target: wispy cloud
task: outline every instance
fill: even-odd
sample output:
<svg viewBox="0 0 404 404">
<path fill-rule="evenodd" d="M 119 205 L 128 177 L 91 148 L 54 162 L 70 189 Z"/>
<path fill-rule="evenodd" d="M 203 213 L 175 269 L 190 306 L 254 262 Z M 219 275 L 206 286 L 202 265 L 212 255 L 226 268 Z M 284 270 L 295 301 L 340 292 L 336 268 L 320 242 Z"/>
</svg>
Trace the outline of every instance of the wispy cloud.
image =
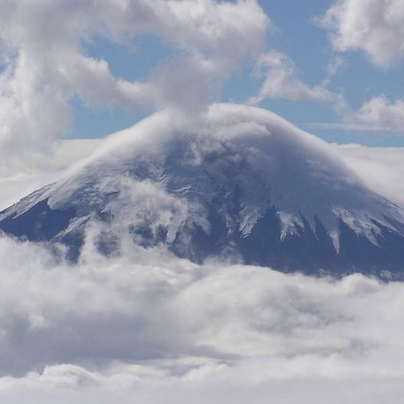
<svg viewBox="0 0 404 404">
<path fill-rule="evenodd" d="M 344 58 L 340 56 L 336 56 L 331 59 L 328 64 L 327 71 L 327 75 L 322 84 L 323 87 L 327 87 L 331 82 L 332 80 L 337 74 L 341 69 L 344 66 L 345 62 Z"/>
<path fill-rule="evenodd" d="M 345 116 L 349 114 L 349 108 L 343 95 L 328 90 L 326 86 L 330 81 L 333 75 L 335 75 L 342 64 L 342 60 L 336 60 L 329 65 L 327 77 L 323 83 L 315 86 L 310 86 L 299 79 L 294 63 L 290 57 L 278 51 L 271 51 L 262 55 L 258 61 L 256 68 L 256 74 L 258 78 L 263 77 L 264 80 L 257 96 L 250 98 L 249 102 L 253 104 L 258 104 L 266 99 L 283 99 L 296 102 L 307 101 L 305 102 L 325 103 L 329 105 L 339 114 Z"/>
<path fill-rule="evenodd" d="M 342 122 L 334 123 L 328 123 L 314 122 L 312 123 L 307 123 L 299 125 L 303 128 L 311 129 L 315 128 L 329 130 L 336 130 L 334 129 L 342 130 L 346 132 L 396 132 L 391 126 L 378 126 L 360 123 L 353 123 L 355 122 L 349 123 Z"/>
</svg>

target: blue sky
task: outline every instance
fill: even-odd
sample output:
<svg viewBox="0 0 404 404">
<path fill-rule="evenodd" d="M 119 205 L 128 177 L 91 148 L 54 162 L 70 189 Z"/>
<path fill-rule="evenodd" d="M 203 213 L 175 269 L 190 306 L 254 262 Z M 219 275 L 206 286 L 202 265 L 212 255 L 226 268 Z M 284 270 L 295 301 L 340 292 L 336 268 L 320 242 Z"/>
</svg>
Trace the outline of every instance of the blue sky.
<svg viewBox="0 0 404 404">
<path fill-rule="evenodd" d="M 326 31 L 314 22 L 315 17 L 322 16 L 333 3 L 328 0 L 313 0 L 309 2 L 290 0 L 260 0 L 259 4 L 270 18 L 275 28 L 268 35 L 268 49 L 275 49 L 287 55 L 294 61 L 298 78 L 311 87 L 321 83 L 327 75 L 327 64 L 337 55 L 331 45 Z M 270 99 L 260 102 L 261 106 L 277 113 L 308 131 L 331 142 L 344 143 L 359 143 L 369 145 L 404 146 L 404 138 L 398 134 L 387 130 L 374 131 L 327 128 L 316 125 L 324 123 L 331 124 L 341 122 L 341 118 L 328 106 L 321 103 L 306 101 L 293 101 L 282 99 Z M 330 81 L 329 90 L 343 94 L 351 108 L 356 110 L 371 97 L 384 94 L 393 99 L 399 98 L 404 92 L 404 83 L 402 79 L 402 65 L 394 66 L 386 70 L 372 64 L 362 52 L 346 52 L 340 56 L 344 58 L 344 64 Z M 109 63 L 111 71 L 117 76 L 129 81 L 148 80 L 151 71 L 177 52 L 159 37 L 152 35 L 137 37 L 129 46 L 121 46 L 101 37 L 93 38 L 91 42 L 86 44 L 86 52 L 92 57 L 105 60 Z M 75 100 L 75 121 L 69 137 L 89 138 L 100 137 L 131 125 L 152 111 L 148 109 L 128 110 L 121 108 L 108 108 L 86 107 L 80 100 Z M 220 96 L 221 101 L 244 102 L 258 91 L 262 81 L 253 75 L 254 61 L 246 61 L 243 66 L 230 76 Z"/>
</svg>

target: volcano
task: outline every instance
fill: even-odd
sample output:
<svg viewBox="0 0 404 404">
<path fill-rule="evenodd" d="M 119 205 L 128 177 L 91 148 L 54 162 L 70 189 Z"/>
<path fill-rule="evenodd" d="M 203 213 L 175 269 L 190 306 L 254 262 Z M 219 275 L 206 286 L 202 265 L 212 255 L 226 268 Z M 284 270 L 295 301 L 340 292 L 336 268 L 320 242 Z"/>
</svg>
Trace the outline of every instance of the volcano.
<svg viewBox="0 0 404 404">
<path fill-rule="evenodd" d="M 213 258 L 269 267 L 285 272 L 299 271 L 309 274 L 340 276 L 355 272 L 391 279 L 401 278 L 404 273 L 404 210 L 370 189 L 349 169 L 330 145 L 316 137 L 302 131 L 273 113 L 261 109 L 238 105 L 216 104 L 200 117 L 187 119 L 166 111 L 156 113 L 131 128 L 108 137 L 91 156 L 71 169 L 62 180 L 42 188 L 0 213 L 0 230 L 21 239 L 45 243 L 51 246 L 65 245 L 70 259 L 79 259 L 81 249 L 90 238 L 100 252 L 107 255 L 118 254 L 123 239 L 152 250 L 155 246 L 164 246 L 177 256 L 199 263 Z"/>
</svg>

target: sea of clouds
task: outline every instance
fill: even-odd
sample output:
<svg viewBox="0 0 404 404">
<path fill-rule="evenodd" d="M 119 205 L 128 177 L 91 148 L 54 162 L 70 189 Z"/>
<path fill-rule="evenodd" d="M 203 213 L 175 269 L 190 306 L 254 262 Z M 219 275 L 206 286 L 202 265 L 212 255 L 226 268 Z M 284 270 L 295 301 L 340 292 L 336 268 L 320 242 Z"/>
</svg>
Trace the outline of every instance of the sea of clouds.
<svg viewBox="0 0 404 404">
<path fill-rule="evenodd" d="M 122 238 L 121 257 L 105 258 L 98 253 L 89 233 L 80 261 L 75 265 L 58 261 L 42 246 L 0 236 L 0 403 L 114 403 L 118 402 L 179 403 L 268 403 L 293 403 L 300 402 L 323 403 L 395 403 L 404 392 L 404 286 L 399 283 L 384 284 L 360 275 L 353 275 L 340 280 L 311 278 L 300 274 L 283 274 L 270 269 L 213 261 L 198 265 L 176 258 L 163 249 L 145 250 Z M 397 183 L 396 173 L 403 168 L 402 149 L 371 149 L 353 146 L 334 146 L 357 173 L 368 180 L 378 171 L 385 195 L 399 199 L 402 180 Z M 80 141 L 62 143 L 55 154 L 53 166 L 61 167 L 84 155 Z M 17 198 L 28 185 L 15 179 L 13 193 L 9 187 L 8 199 Z M 47 178 L 41 170 L 29 174 L 39 183 Z"/>
</svg>

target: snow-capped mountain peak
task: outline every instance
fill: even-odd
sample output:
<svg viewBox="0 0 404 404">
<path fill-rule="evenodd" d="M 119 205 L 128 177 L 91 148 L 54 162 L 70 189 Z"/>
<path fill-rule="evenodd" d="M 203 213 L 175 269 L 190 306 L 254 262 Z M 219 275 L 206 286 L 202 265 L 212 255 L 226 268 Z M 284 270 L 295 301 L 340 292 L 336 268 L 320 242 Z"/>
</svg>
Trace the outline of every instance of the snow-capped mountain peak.
<svg viewBox="0 0 404 404">
<path fill-rule="evenodd" d="M 111 136 L 87 160 L 71 170 L 64 179 L 39 191 L 2 213 L 0 217 L 0 226 L 8 232 L 18 218 L 31 213 L 37 204 L 46 200 L 47 212 L 72 212 L 67 223 L 52 233 L 51 239 L 61 241 L 69 239 L 95 220 L 108 224 L 110 234 L 131 234 L 135 242 L 148 244 L 164 243 L 178 255 L 199 261 L 209 256 L 231 253 L 247 262 L 273 266 L 283 270 L 297 269 L 334 271 L 338 265 L 344 270 L 361 270 L 361 265 L 369 264 L 368 259 L 361 263 L 349 251 L 356 244 L 369 252 L 369 258 L 389 249 L 388 243 L 395 245 L 403 240 L 404 214 L 402 209 L 367 188 L 340 159 L 334 149 L 325 142 L 300 130 L 276 115 L 264 110 L 245 106 L 220 104 L 214 106 L 197 121 L 178 119 L 166 111 L 158 113 L 129 129 Z M 395 261 L 383 268 L 399 271 Z"/>
</svg>

